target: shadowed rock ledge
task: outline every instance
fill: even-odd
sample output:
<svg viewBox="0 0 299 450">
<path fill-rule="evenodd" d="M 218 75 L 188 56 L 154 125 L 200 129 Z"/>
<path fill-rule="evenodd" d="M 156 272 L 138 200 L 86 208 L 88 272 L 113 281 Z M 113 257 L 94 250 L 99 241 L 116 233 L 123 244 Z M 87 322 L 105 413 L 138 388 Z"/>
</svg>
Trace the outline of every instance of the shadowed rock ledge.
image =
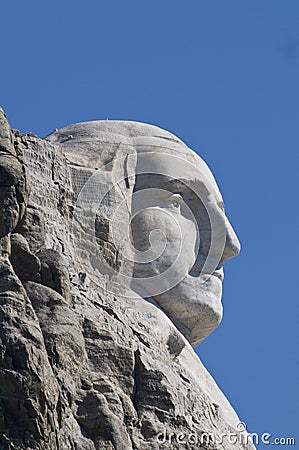
<svg viewBox="0 0 299 450">
<path fill-rule="evenodd" d="M 109 292 L 104 288 L 108 277 L 95 281 L 81 253 L 77 251 L 77 238 L 73 231 L 72 222 L 78 190 L 72 181 L 77 169 L 83 178 L 83 169 L 70 162 L 61 145 L 10 129 L 4 112 L 0 110 L 0 383 L 0 450 L 43 450 L 116 450 L 189 449 L 254 449 L 251 443 L 231 443 L 224 437 L 222 444 L 203 435 L 219 437 L 223 434 L 238 433 L 238 442 L 242 440 L 236 428 L 239 420 L 236 414 L 198 358 L 190 345 L 165 314 L 154 303 Z M 120 253 L 113 248 L 106 219 L 103 214 L 98 221 L 98 247 L 110 264 L 118 268 L 123 264 Z M 133 190 L 126 177 L 124 189 Z M 86 248 L 93 252 L 90 242 L 86 242 Z"/>
</svg>

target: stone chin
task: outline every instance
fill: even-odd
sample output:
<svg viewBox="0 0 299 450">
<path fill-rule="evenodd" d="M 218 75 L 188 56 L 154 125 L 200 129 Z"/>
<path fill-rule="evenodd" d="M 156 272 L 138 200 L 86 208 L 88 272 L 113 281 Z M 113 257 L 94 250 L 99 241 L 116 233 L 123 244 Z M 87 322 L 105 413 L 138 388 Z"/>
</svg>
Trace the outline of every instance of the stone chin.
<svg viewBox="0 0 299 450">
<path fill-rule="evenodd" d="M 222 295 L 222 281 L 216 276 L 212 275 L 203 283 L 199 282 L 200 278 L 192 275 L 188 274 L 180 283 L 168 291 L 153 297 L 158 304 L 167 314 L 193 347 L 197 345 L 215 329 L 221 321 L 223 314 L 223 310 L 221 301 Z"/>
</svg>

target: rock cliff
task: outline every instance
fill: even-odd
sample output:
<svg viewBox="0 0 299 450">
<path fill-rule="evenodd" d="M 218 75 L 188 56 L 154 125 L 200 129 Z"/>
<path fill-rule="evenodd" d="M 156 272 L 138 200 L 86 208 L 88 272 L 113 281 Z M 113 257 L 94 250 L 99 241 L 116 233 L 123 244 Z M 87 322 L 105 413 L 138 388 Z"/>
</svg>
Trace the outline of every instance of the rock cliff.
<svg viewBox="0 0 299 450">
<path fill-rule="evenodd" d="M 91 175 L 91 168 L 83 169 L 77 161 L 70 161 L 62 145 L 11 129 L 2 109 L 0 115 L 0 399 L 0 450 L 43 450 L 115 450 L 190 449 L 253 449 L 254 447 L 238 429 L 238 417 L 196 355 L 188 342 L 164 313 L 153 303 L 140 298 L 132 298 L 106 289 L 107 278 L 105 274 L 96 278 L 92 272 L 92 259 L 84 255 L 84 250 L 95 255 L 100 251 L 115 268 L 122 267 L 123 261 L 110 236 L 107 214 L 100 214 L 96 226 L 96 244 L 87 241 L 79 246 L 78 229 L 74 231 L 74 211 L 79 190 L 73 176 L 83 183 Z M 125 188 L 130 191 L 129 172 Z"/>
</svg>

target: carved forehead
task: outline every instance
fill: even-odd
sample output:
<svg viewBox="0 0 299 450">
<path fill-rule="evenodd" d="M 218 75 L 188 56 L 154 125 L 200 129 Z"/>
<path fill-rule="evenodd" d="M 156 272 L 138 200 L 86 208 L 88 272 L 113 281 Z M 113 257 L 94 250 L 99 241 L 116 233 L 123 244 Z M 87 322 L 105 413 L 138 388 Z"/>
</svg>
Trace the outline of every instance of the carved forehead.
<svg viewBox="0 0 299 450">
<path fill-rule="evenodd" d="M 136 154 L 135 143 L 145 144 L 151 141 L 155 148 L 160 145 L 185 145 L 179 139 L 170 133 L 155 126 L 138 122 L 122 121 L 97 121 L 77 123 L 55 131 L 46 137 L 47 140 L 55 144 L 60 144 L 70 163 L 88 168 L 102 167 L 116 158 L 123 154 Z"/>
<path fill-rule="evenodd" d="M 89 168 L 99 168 L 123 154 L 137 154 L 137 173 L 145 171 L 164 174 L 173 177 L 194 182 L 198 180 L 209 186 L 208 190 L 212 191 L 217 197 L 222 198 L 216 182 L 207 164 L 192 150 L 185 145 L 181 140 L 171 133 L 156 126 L 139 122 L 106 120 L 86 122 L 71 125 L 51 133 L 46 139 L 55 144 L 61 145 L 70 163 Z"/>
<path fill-rule="evenodd" d="M 127 121 L 103 120 L 105 121 L 93 121 L 74 124 L 55 131 L 46 137 L 46 139 L 54 143 L 65 143 L 70 135 L 72 135 L 75 142 L 88 142 L 91 140 L 95 140 L 99 142 L 106 142 L 117 143 L 129 141 L 132 138 L 137 138 L 150 137 L 172 142 L 184 144 L 181 140 L 171 133 L 156 126 L 139 122 Z"/>
</svg>

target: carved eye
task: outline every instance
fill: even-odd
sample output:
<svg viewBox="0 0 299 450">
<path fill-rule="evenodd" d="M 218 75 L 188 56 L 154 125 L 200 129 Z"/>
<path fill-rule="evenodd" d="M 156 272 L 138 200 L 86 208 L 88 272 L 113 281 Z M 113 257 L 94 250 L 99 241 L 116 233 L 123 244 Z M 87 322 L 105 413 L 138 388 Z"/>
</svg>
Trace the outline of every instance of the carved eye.
<svg viewBox="0 0 299 450">
<path fill-rule="evenodd" d="M 174 208 L 179 209 L 180 209 L 182 200 L 183 200 L 182 195 L 178 193 L 174 193 L 171 197 L 171 204 Z"/>
</svg>

